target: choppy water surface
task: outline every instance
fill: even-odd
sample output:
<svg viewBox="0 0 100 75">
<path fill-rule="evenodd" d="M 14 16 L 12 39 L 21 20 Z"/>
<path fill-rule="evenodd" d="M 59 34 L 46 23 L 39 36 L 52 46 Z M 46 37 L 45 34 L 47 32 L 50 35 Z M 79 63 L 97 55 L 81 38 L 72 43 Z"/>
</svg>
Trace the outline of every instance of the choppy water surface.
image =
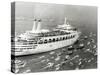
<svg viewBox="0 0 100 75">
<path fill-rule="evenodd" d="M 27 56 L 16 57 L 16 60 L 20 61 L 23 64 L 17 65 L 16 72 L 19 73 L 35 72 L 51 71 L 66 70 L 71 70 L 84 69 L 88 69 L 97 68 L 97 37 L 96 33 L 94 33 L 90 32 L 92 33 L 87 34 L 89 35 L 83 34 L 81 36 L 76 43 L 69 47 L 73 47 L 71 48 L 67 47 L 61 48 L 56 50 L 43 53 L 37 54 L 35 54 Z"/>
</svg>

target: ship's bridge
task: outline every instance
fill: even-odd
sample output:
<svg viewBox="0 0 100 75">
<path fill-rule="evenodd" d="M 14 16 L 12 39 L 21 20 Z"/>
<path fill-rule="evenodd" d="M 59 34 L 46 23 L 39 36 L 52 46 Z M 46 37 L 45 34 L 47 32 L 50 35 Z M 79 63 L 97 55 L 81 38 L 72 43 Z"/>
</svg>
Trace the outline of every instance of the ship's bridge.
<svg viewBox="0 0 100 75">
<path fill-rule="evenodd" d="M 59 25 L 54 29 L 57 30 L 68 32 L 74 32 L 78 30 L 67 22 L 67 18 L 65 18 L 64 24 L 60 25 Z"/>
<path fill-rule="evenodd" d="M 54 29 L 57 30 L 68 32 L 74 32 L 78 30 L 74 27 L 70 25 L 66 25 L 68 24 L 64 25 L 58 25 L 58 27 Z"/>
</svg>

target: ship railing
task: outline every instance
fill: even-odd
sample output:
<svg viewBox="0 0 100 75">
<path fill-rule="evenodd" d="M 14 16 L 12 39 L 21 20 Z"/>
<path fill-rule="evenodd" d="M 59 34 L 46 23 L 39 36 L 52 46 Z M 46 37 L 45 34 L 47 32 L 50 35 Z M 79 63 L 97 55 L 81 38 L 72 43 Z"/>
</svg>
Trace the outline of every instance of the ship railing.
<svg viewBox="0 0 100 75">
<path fill-rule="evenodd" d="M 45 37 L 54 36 L 63 35 L 70 34 L 70 32 L 58 31 L 53 31 L 55 32 L 51 32 L 43 33 L 39 34 L 39 37 Z"/>
</svg>

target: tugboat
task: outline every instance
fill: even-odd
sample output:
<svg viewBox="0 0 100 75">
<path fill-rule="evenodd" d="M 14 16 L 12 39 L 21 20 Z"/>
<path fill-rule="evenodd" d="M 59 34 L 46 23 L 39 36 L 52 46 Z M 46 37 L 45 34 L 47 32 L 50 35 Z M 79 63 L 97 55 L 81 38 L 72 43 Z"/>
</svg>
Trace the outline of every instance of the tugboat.
<svg viewBox="0 0 100 75">
<path fill-rule="evenodd" d="M 12 43 L 11 51 L 12 55 L 17 56 L 27 55 L 32 54 L 40 53 L 49 51 L 53 50 L 67 46 L 71 45 L 75 43 L 79 37 L 81 33 L 78 29 L 72 26 L 67 22 L 67 18 L 65 18 L 64 24 L 60 25 L 57 25 L 57 27 L 51 30 L 45 29 L 41 29 L 41 20 L 42 19 L 38 20 L 35 19 L 33 23 L 33 27 L 31 31 L 26 31 L 26 32 L 19 35 L 12 39 L 13 40 Z"/>
</svg>

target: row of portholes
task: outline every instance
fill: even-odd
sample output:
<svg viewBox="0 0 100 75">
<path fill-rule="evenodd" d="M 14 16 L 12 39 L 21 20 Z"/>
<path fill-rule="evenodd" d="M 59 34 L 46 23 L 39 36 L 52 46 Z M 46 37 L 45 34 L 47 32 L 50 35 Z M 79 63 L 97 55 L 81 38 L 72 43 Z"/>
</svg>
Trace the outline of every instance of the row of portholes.
<svg viewBox="0 0 100 75">
<path fill-rule="evenodd" d="M 59 41 L 70 39 L 75 37 L 75 35 L 73 35 L 69 36 L 63 37 L 50 39 L 49 40 L 45 39 L 44 41 L 40 40 L 41 41 L 37 43 L 39 44 L 48 43 Z"/>
</svg>

